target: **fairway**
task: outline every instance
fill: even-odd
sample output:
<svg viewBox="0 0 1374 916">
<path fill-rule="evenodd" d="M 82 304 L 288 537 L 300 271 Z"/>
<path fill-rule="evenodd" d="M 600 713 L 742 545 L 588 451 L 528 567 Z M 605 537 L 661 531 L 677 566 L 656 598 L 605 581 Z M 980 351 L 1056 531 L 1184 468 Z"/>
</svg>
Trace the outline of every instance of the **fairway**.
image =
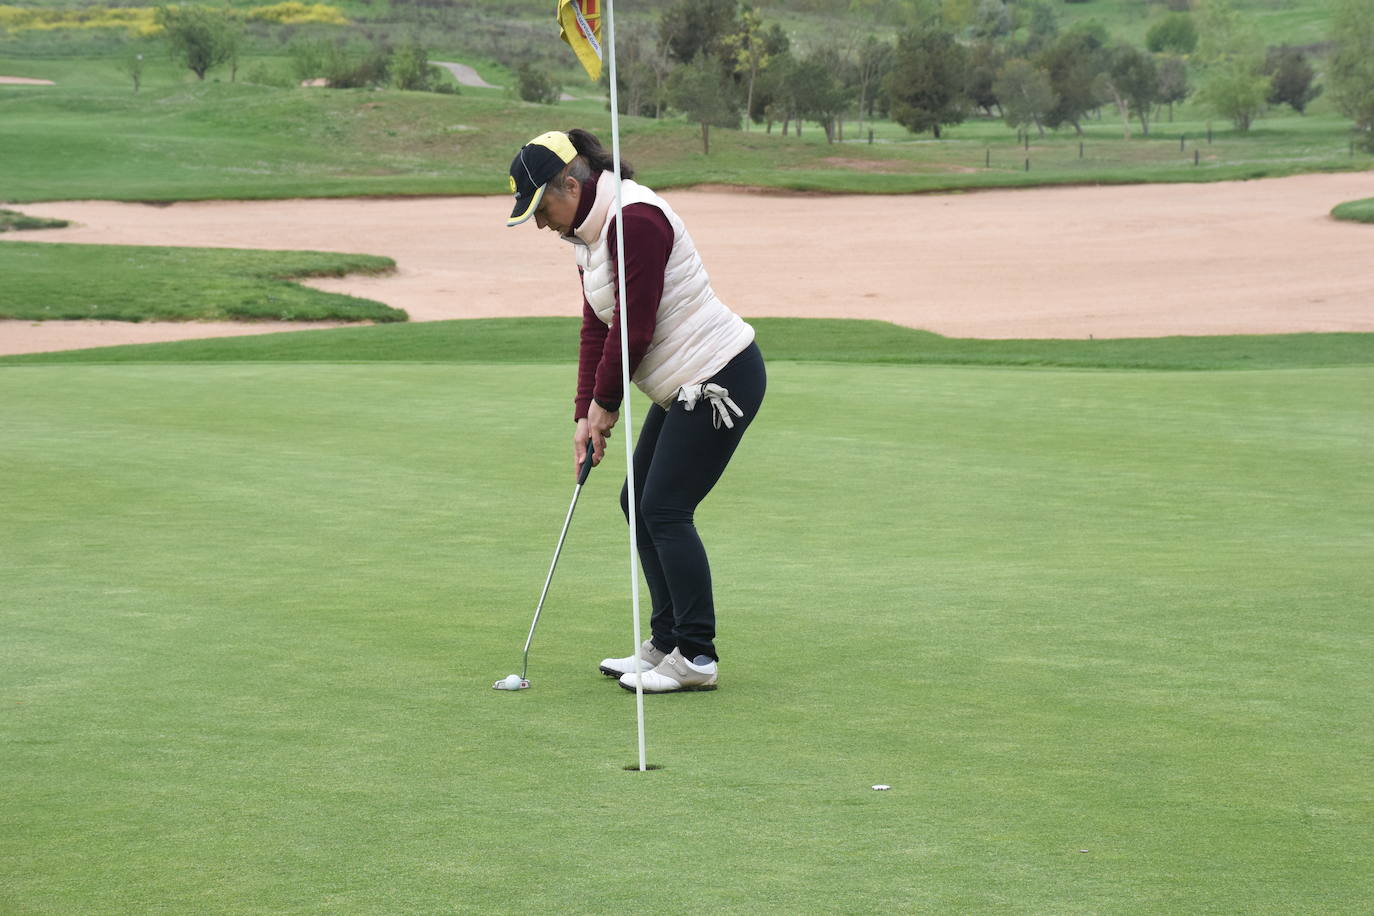
<svg viewBox="0 0 1374 916">
<path fill-rule="evenodd" d="M 721 616 L 719 692 L 646 698 L 650 773 L 634 773 L 634 700 L 594 667 L 630 647 L 620 442 L 585 487 L 531 655 L 532 690 L 508 695 L 489 685 L 518 667 L 521 646 L 571 490 L 569 365 L 287 363 L 10 365 L 0 368 L 0 470 L 6 505 L 0 532 L 0 820 L 0 909 L 17 913 L 598 913 L 655 907 L 693 863 L 702 881 L 682 907 L 737 913 L 1359 913 L 1374 895 L 1369 762 L 1374 755 L 1374 581 L 1372 368 L 1173 372 L 842 365 L 775 361 L 766 405 L 726 479 L 697 516 L 712 557 Z"/>
</svg>

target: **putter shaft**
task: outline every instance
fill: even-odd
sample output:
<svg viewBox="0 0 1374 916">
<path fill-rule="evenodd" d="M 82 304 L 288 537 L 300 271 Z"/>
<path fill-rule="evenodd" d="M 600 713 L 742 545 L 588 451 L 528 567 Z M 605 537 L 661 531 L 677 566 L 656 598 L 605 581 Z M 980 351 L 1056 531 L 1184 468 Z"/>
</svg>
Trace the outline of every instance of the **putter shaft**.
<svg viewBox="0 0 1374 916">
<path fill-rule="evenodd" d="M 591 439 L 587 443 L 586 453 L 568 511 L 559 536 L 548 573 L 539 598 L 523 651 L 521 680 L 527 679 L 528 657 L 533 638 L 561 551 L 567 535 L 580 492 L 590 472 L 593 462 L 593 451 Z"/>
</svg>

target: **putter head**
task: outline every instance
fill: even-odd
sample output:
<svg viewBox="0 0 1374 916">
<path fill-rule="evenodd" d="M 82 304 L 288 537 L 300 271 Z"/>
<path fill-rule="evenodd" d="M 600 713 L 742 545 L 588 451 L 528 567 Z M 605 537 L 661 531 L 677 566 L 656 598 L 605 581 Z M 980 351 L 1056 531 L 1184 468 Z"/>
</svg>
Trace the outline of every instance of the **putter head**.
<svg viewBox="0 0 1374 916">
<path fill-rule="evenodd" d="M 496 681 L 493 685 L 493 689 L 500 690 L 509 690 L 513 691 L 526 689 L 530 687 L 529 681 L 516 675 L 510 675 L 509 677 Z"/>
</svg>

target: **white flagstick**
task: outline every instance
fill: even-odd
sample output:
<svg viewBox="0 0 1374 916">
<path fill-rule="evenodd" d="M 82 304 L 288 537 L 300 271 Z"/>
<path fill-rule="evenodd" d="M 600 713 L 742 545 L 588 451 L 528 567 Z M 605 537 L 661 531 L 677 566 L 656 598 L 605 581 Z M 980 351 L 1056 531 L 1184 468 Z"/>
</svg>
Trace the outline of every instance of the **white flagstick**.
<svg viewBox="0 0 1374 916">
<path fill-rule="evenodd" d="M 612 140 L 612 148 L 617 236 L 617 266 L 618 300 L 620 304 L 620 326 L 622 385 L 622 409 L 626 449 L 630 568 L 634 641 L 632 655 L 635 660 L 637 729 L 639 771 L 647 770 L 646 760 L 642 671 L 640 656 L 641 637 L 639 599 L 639 579 L 637 549 L 636 496 L 633 456 L 634 445 L 630 404 L 630 386 L 627 299 L 625 273 L 623 207 L 619 169 L 620 147 L 618 112 L 618 95 L 613 8 L 613 0 L 605 0 L 606 30 L 605 51 L 608 59 Z"/>
</svg>

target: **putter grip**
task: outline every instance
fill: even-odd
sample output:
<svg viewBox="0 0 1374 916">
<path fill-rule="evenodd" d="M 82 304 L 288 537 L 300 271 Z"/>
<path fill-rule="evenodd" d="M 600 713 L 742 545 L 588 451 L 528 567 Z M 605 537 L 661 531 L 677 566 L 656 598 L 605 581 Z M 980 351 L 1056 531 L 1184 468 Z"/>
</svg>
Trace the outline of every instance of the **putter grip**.
<svg viewBox="0 0 1374 916">
<path fill-rule="evenodd" d="M 592 442 L 589 438 L 586 445 L 586 454 L 580 470 L 577 483 L 580 486 L 585 483 L 592 468 L 594 455 Z"/>
</svg>

